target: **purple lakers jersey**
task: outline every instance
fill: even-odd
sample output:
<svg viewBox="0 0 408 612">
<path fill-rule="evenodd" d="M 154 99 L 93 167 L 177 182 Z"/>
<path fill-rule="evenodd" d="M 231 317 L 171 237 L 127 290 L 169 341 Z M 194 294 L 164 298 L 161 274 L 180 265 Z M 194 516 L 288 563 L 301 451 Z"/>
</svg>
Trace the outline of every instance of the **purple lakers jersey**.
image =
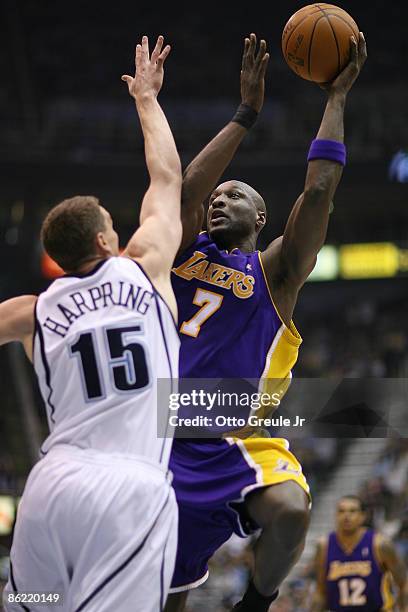
<svg viewBox="0 0 408 612">
<path fill-rule="evenodd" d="M 292 322 L 289 328 L 282 321 L 273 303 L 265 278 L 259 252 L 245 253 L 236 248 L 232 251 L 220 250 L 207 233 L 203 231 L 196 240 L 176 261 L 172 271 L 172 282 L 178 304 L 181 342 L 180 363 L 180 376 L 192 378 L 214 378 L 218 377 L 290 380 L 291 370 L 297 359 L 299 346 L 302 340 Z"/>
<path fill-rule="evenodd" d="M 374 532 L 368 529 L 352 552 L 348 554 L 343 550 L 338 541 L 335 533 L 331 533 L 328 540 L 326 568 L 326 583 L 327 603 L 330 611 L 335 612 L 339 611 L 346 612 L 377 612 L 393 609 L 393 600 L 390 588 L 390 575 L 382 571 L 376 558 L 373 544 Z"/>
</svg>

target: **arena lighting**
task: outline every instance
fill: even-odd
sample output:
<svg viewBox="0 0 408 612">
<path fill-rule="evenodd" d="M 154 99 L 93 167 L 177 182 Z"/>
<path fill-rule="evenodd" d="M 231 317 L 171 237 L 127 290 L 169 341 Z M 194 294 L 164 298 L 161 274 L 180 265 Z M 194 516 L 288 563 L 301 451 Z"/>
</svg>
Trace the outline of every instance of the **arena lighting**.
<svg viewBox="0 0 408 612">
<path fill-rule="evenodd" d="M 318 255 L 316 266 L 307 280 L 311 282 L 322 281 L 329 281 L 341 279 L 348 280 L 385 278 L 408 274 L 408 248 L 401 248 L 393 243 L 357 243 L 342 245 L 338 247 L 331 245 L 324 245 Z M 41 258 L 41 273 L 44 278 L 51 280 L 63 275 L 63 270 L 43 251 Z"/>
<path fill-rule="evenodd" d="M 4 495 L 0 495 L 0 535 L 6 535 L 10 534 L 12 529 L 15 517 L 16 500 L 12 496 Z"/>
<path fill-rule="evenodd" d="M 64 274 L 63 270 L 57 264 L 47 253 L 43 252 L 41 258 L 41 270 L 42 276 L 48 279 L 54 279 Z"/>
<path fill-rule="evenodd" d="M 345 279 L 360 279 L 393 277 L 397 275 L 399 270 L 399 249 L 394 243 L 365 243 L 361 244 L 351 244 L 340 246 L 339 253 L 340 276 Z"/>
<path fill-rule="evenodd" d="M 338 250 L 335 246 L 328 245 L 323 246 L 318 255 L 316 265 L 308 279 L 310 281 L 321 281 L 332 280 L 338 277 L 339 268 L 338 255 Z"/>
<path fill-rule="evenodd" d="M 399 150 L 392 158 L 389 165 L 388 172 L 389 178 L 391 181 L 395 181 L 403 183 L 408 183 L 408 150 Z"/>
</svg>

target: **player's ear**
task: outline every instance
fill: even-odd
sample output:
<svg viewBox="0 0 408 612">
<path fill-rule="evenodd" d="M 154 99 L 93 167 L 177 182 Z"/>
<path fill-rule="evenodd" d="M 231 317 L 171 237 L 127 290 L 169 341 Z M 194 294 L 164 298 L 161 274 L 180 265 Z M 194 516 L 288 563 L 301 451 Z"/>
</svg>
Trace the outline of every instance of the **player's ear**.
<svg viewBox="0 0 408 612">
<path fill-rule="evenodd" d="M 257 214 L 256 226 L 256 230 L 258 233 L 262 230 L 266 223 L 266 213 L 263 211 L 258 211 Z"/>
<path fill-rule="evenodd" d="M 111 248 L 107 241 L 103 232 L 98 232 L 95 237 L 95 242 L 96 250 L 97 254 L 102 255 L 112 254 L 111 253 Z"/>
</svg>

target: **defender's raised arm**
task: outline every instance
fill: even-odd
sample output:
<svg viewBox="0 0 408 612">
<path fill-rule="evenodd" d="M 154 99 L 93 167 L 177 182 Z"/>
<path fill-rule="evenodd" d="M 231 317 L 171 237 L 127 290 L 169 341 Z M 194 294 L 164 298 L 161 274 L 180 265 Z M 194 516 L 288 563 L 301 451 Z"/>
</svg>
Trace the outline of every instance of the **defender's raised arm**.
<svg viewBox="0 0 408 612">
<path fill-rule="evenodd" d="M 163 84 L 163 64 L 170 51 L 170 45 L 163 47 L 163 37 L 159 36 L 150 58 L 148 39 L 144 36 L 141 44 L 137 44 L 135 57 L 136 71 L 135 76 L 123 75 L 121 79 L 127 82 L 130 95 L 134 98 L 144 137 L 146 163 L 150 177 L 150 185 L 143 199 L 140 217 L 141 225 L 129 242 L 124 254 L 140 261 L 153 281 L 161 285 L 161 290 L 167 292 L 170 286 L 170 269 L 181 240 L 180 203 L 182 177 L 180 160 L 171 130 L 164 113 L 157 100 L 157 96 Z"/>
</svg>

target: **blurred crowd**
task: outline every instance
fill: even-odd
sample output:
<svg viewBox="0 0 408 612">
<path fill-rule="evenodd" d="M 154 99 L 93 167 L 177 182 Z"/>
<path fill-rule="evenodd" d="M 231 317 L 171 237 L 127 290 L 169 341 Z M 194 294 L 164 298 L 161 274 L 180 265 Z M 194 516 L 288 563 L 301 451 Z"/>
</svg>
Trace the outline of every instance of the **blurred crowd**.
<svg viewBox="0 0 408 612">
<path fill-rule="evenodd" d="M 297 375 L 303 377 L 342 377 L 346 378 L 395 377 L 406 376 L 408 372 L 408 335 L 407 300 L 386 303 L 383 307 L 378 302 L 359 299 L 351 304 L 341 313 L 336 312 L 332 321 L 329 314 L 325 320 L 307 325 L 307 336 L 300 352 L 298 365 L 296 369 Z"/>
<path fill-rule="evenodd" d="M 267 39 L 271 55 L 267 84 L 267 99 L 262 126 L 246 143 L 252 155 L 261 148 L 279 152 L 280 158 L 292 161 L 299 147 L 303 149 L 321 108 L 322 93 L 312 84 L 303 82 L 290 71 L 283 58 L 280 46 L 281 33 L 287 20 L 303 3 L 296 1 L 274 6 L 274 19 L 265 21 L 263 11 L 248 11 L 247 5 L 235 6 L 233 19 L 228 4 L 217 3 L 216 18 L 210 4 L 201 6 L 199 11 L 186 11 L 175 3 L 161 11 L 159 19 L 154 6 L 144 6 L 142 19 L 137 4 L 123 1 L 120 12 L 110 5 L 94 7 L 92 1 L 78 8 L 43 1 L 34 3 L 6 2 L 4 16 L 6 52 L 1 57 L 6 78 L 0 96 L 0 108 L 5 110 L 0 150 L 18 157 L 58 153 L 80 161 L 103 154 L 134 153 L 141 142 L 135 137 L 136 118 L 119 75 L 132 69 L 134 44 L 145 32 L 152 38 L 162 32 L 173 47 L 164 89 L 165 104 L 181 150 L 194 149 L 229 117 L 232 111 L 231 100 L 237 102 L 239 94 L 239 74 L 243 37 L 253 30 Z M 395 151 L 408 143 L 408 124 L 402 118 L 408 102 L 408 92 L 400 72 L 400 58 L 406 55 L 406 38 L 403 34 L 405 8 L 402 3 L 393 5 L 392 14 L 384 0 L 370 3 L 369 10 L 363 10 L 350 1 L 344 0 L 341 6 L 350 12 L 367 36 L 370 60 L 365 67 L 361 85 L 353 94 L 354 101 L 348 117 L 348 139 L 355 159 L 375 159 Z M 28 132 L 32 137 L 23 141 Z"/>
<path fill-rule="evenodd" d="M 408 439 L 396 439 L 390 441 L 381 457 L 374 467 L 371 476 L 366 482 L 360 493 L 365 504 L 373 527 L 382 531 L 389 537 L 396 541 L 397 547 L 402 557 L 408 565 Z"/>
</svg>

